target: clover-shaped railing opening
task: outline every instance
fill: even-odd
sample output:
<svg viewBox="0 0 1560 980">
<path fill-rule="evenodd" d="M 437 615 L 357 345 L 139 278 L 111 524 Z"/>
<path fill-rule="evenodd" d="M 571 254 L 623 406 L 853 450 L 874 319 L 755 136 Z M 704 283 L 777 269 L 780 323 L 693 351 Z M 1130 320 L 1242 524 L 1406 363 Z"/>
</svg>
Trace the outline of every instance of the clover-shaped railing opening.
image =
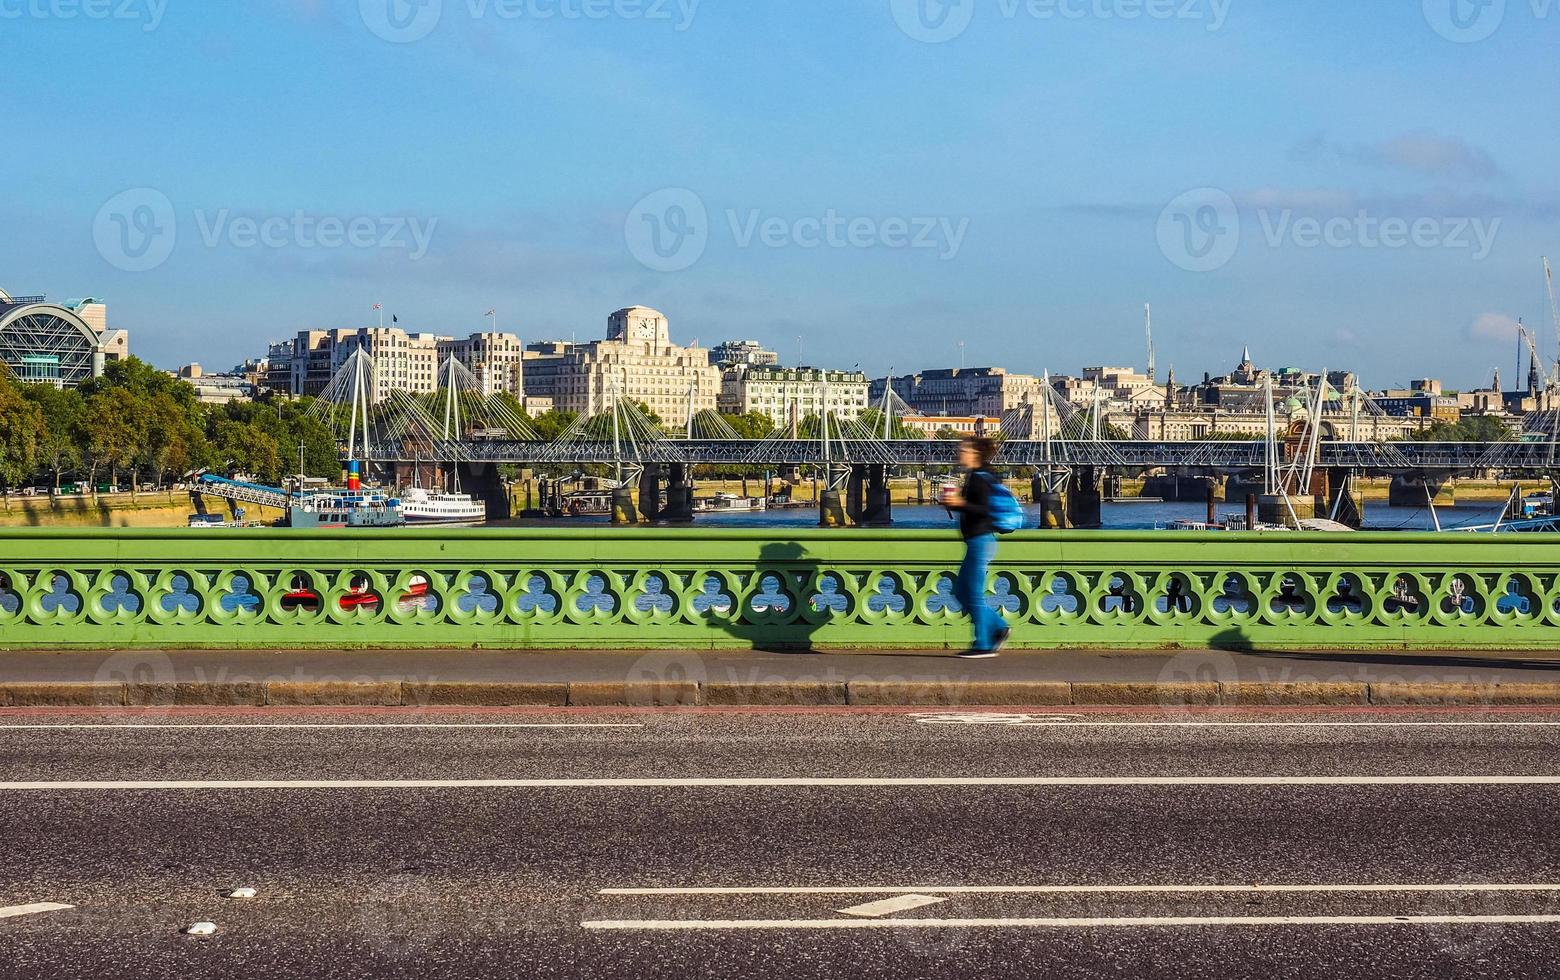
<svg viewBox="0 0 1560 980">
<path fill-rule="evenodd" d="M 1368 608 L 1368 597 L 1358 577 L 1352 574 L 1345 574 L 1338 577 L 1326 599 L 1325 608 L 1335 618 L 1352 618 L 1365 616 Z"/>
<path fill-rule="evenodd" d="M 1446 583 L 1439 607 L 1443 614 L 1461 617 L 1474 617 L 1482 615 L 1485 599 L 1477 582 L 1470 576 L 1461 574 L 1453 575 Z"/>
<path fill-rule="evenodd" d="M 478 572 L 466 575 L 460 583 L 454 595 L 454 606 L 461 614 L 483 616 L 494 616 L 501 610 L 502 602 L 500 594 L 501 586 L 487 573 Z"/>
<path fill-rule="evenodd" d="M 929 614 L 947 616 L 963 614 L 963 607 L 957 597 L 957 585 L 955 576 L 947 573 L 933 575 L 931 579 L 931 590 L 925 599 L 925 608 Z"/>
<path fill-rule="evenodd" d="M 696 614 L 702 617 L 728 617 L 736 607 L 735 596 L 720 576 L 711 573 L 705 575 L 699 586 L 699 590 L 690 601 L 690 605 Z"/>
<path fill-rule="evenodd" d="M 291 614 L 312 614 L 320 612 L 323 608 L 323 602 L 320 591 L 308 573 L 296 572 L 287 577 L 285 588 L 278 602 L 281 611 Z"/>
<path fill-rule="evenodd" d="M 372 619 L 380 615 L 384 609 L 384 599 L 374 574 L 361 570 L 344 571 L 336 577 L 332 593 L 335 597 L 335 608 L 332 612 L 332 620 L 347 623 Z"/>
<path fill-rule="evenodd" d="M 1396 574 L 1391 576 L 1388 594 L 1382 604 L 1382 609 L 1386 614 L 1400 618 L 1420 617 L 1428 608 L 1424 587 L 1413 576 L 1406 574 Z"/>
<path fill-rule="evenodd" d="M 676 612 L 677 604 L 673 587 L 667 576 L 661 573 L 652 573 L 642 577 L 638 593 L 634 598 L 632 607 L 640 613 L 668 617 Z"/>
<path fill-rule="evenodd" d="M 1005 618 L 1012 618 L 1022 614 L 1025 604 L 1013 574 L 1004 572 L 997 574 L 993 577 L 985 600 L 989 608 Z"/>
<path fill-rule="evenodd" d="M 82 611 L 84 606 L 81 594 L 69 575 L 62 572 L 53 572 L 41 577 L 47 589 L 39 595 L 37 605 L 45 618 L 54 619 L 63 619 L 78 616 Z"/>
<path fill-rule="evenodd" d="M 1050 576 L 1040 604 L 1043 613 L 1076 616 L 1084 607 L 1084 596 L 1078 578 L 1070 573 L 1057 573 Z"/>
<path fill-rule="evenodd" d="M 1496 611 L 1509 618 L 1518 619 L 1533 619 L 1543 610 L 1543 602 L 1538 596 L 1538 590 L 1525 574 L 1513 574 L 1506 577 L 1501 586 L 1501 590 L 1496 600 Z"/>
<path fill-rule="evenodd" d="M 826 614 L 832 618 L 846 615 L 850 612 L 852 604 L 845 581 L 839 573 L 826 572 L 819 575 L 816 582 L 816 591 L 808 597 L 808 603 L 815 613 Z"/>
<path fill-rule="evenodd" d="M 217 594 L 217 607 L 225 613 L 233 616 L 257 615 L 264 610 L 265 600 L 251 574 L 240 572 L 227 577 L 225 583 L 219 583 L 219 590 Z"/>
<path fill-rule="evenodd" d="M 1179 573 L 1173 573 L 1162 578 L 1157 593 L 1154 598 L 1154 610 L 1162 615 L 1180 617 L 1191 616 L 1198 611 L 1200 601 L 1196 588 L 1186 575 Z"/>
<path fill-rule="evenodd" d="M 873 580 L 871 590 L 866 601 L 866 607 L 871 613 L 885 615 L 896 615 L 903 614 L 909 606 L 909 596 L 904 585 L 896 574 L 888 573 L 879 573 Z"/>
<path fill-rule="evenodd" d="M 22 596 L 11 576 L 0 572 L 0 619 L 18 616 L 22 607 Z"/>
<path fill-rule="evenodd" d="M 1307 616 L 1312 607 L 1312 599 L 1304 577 L 1297 573 L 1282 573 L 1275 579 L 1273 594 L 1269 601 L 1269 611 L 1276 616 L 1293 618 Z"/>
<path fill-rule="evenodd" d="M 395 609 L 398 613 L 408 616 L 434 616 L 442 609 L 442 601 L 438 590 L 434 585 L 434 579 L 431 573 L 420 570 L 401 574 L 397 579 Z"/>
<path fill-rule="evenodd" d="M 1114 616 L 1135 614 L 1142 609 L 1142 602 L 1129 576 L 1125 573 L 1111 572 L 1101 575 L 1103 590 L 1098 601 L 1098 608 L 1101 613 Z"/>
<path fill-rule="evenodd" d="M 775 571 L 762 571 L 757 574 L 757 582 L 753 592 L 748 601 L 750 611 L 760 616 L 769 618 L 782 617 L 790 613 L 797 603 L 789 591 L 783 574 Z"/>
<path fill-rule="evenodd" d="M 204 608 L 203 598 L 193 573 L 176 572 L 166 576 L 162 594 L 158 597 L 157 602 L 163 612 L 171 616 L 182 617 L 191 617 L 198 616 Z"/>
<path fill-rule="evenodd" d="M 575 597 L 575 607 L 579 612 L 601 616 L 610 616 L 617 611 L 619 604 L 618 597 L 611 591 L 609 579 L 601 573 L 592 573 L 585 578 L 583 592 Z"/>
<path fill-rule="evenodd" d="M 96 604 L 102 614 L 109 617 L 121 619 L 132 619 L 138 616 L 144 608 L 144 601 L 131 576 L 124 572 L 110 572 L 99 586 Z"/>
<path fill-rule="evenodd" d="M 1246 578 L 1236 572 L 1223 575 L 1219 585 L 1220 590 L 1211 603 L 1213 611 L 1221 617 L 1247 617 L 1255 613 L 1258 607 L 1258 600 Z"/>
<path fill-rule="evenodd" d="M 524 574 L 520 592 L 515 599 L 515 608 L 522 617 L 535 618 L 552 616 L 558 613 L 562 607 L 562 600 L 545 575 L 535 572 Z"/>
</svg>

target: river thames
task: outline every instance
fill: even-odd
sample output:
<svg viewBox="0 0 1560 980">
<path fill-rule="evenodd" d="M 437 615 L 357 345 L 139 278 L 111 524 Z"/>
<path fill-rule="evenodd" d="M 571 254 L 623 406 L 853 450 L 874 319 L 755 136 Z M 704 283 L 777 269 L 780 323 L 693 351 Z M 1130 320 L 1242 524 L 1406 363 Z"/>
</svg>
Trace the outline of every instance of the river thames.
<svg viewBox="0 0 1560 980">
<path fill-rule="evenodd" d="M 1205 502 L 1145 502 L 1141 503 L 1104 503 L 1101 508 L 1105 530 L 1140 530 L 1161 527 L 1178 520 L 1202 521 L 1207 517 Z M 740 513 L 700 513 L 691 529 L 695 534 L 698 528 L 800 528 L 817 526 L 818 514 L 814 506 L 798 508 Z M 1427 508 L 1391 508 L 1384 502 L 1366 504 L 1363 530 L 1386 531 L 1434 531 L 1436 522 Z M 1477 502 L 1436 509 L 1442 530 L 1493 524 L 1499 518 L 1505 504 L 1493 502 Z M 949 512 L 938 506 L 897 505 L 893 509 L 894 527 L 906 529 L 956 529 Z M 607 524 L 606 516 L 571 519 L 508 520 L 488 526 L 548 526 L 571 525 L 596 526 Z M 1244 505 L 1218 505 L 1219 516 L 1244 516 Z"/>
</svg>

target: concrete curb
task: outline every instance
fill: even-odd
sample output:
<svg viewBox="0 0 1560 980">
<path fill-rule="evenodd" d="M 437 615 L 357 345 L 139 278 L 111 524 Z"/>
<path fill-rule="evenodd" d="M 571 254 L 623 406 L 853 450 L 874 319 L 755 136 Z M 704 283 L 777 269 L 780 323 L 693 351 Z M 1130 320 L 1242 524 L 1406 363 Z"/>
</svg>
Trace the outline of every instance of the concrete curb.
<svg viewBox="0 0 1560 980">
<path fill-rule="evenodd" d="M 530 683 L 480 682 L 372 682 L 118 683 L 88 682 L 0 683 L 0 707 L 351 706 L 461 707 L 494 706 L 692 707 L 864 706 L 985 707 L 1157 706 L 1176 709 L 1204 706 L 1482 706 L 1560 705 L 1560 682 L 1497 684 L 1465 683 L 1328 683 L 1256 682 L 1126 683 L 1043 681 L 888 681 L 863 679 L 849 682 L 808 681 L 695 683 L 691 681 Z"/>
</svg>

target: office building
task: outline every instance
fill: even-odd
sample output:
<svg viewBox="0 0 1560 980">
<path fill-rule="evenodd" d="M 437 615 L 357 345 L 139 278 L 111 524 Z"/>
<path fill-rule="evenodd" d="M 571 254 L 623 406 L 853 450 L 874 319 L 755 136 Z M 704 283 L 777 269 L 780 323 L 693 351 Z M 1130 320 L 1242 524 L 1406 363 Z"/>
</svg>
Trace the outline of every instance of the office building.
<svg viewBox="0 0 1560 980">
<path fill-rule="evenodd" d="M 607 410 L 617 397 L 648 406 L 670 429 L 686 426 L 691 406 L 693 413 L 716 409 L 722 371 L 711 363 L 708 348 L 678 346 L 671 341 L 668 321 L 662 313 L 645 307 L 630 307 L 610 314 L 605 339 L 582 344 L 551 341 L 527 345 L 524 355 L 525 391 L 527 398 L 546 399 L 555 409 L 593 417 Z"/>
</svg>

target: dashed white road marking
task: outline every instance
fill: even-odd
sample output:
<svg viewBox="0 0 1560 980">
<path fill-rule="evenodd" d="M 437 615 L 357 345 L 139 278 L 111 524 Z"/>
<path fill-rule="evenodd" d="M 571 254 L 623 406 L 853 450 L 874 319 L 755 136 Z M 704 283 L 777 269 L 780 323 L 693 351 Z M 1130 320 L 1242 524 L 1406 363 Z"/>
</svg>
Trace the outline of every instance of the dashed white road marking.
<svg viewBox="0 0 1560 980">
<path fill-rule="evenodd" d="M 837 910 L 841 914 L 866 918 L 877 918 L 945 902 L 946 899 L 920 894 L 907 894 Z"/>
<path fill-rule="evenodd" d="M 994 929 L 1030 928 L 1039 929 L 1313 926 L 1544 925 L 1560 925 L 1560 915 L 1426 915 L 1378 916 L 1235 916 L 1201 917 L 894 919 L 704 920 L 606 920 L 581 922 L 582 927 L 589 930 L 630 931 L 733 931 L 778 930 L 942 929 L 971 928 Z"/>
<path fill-rule="evenodd" d="M 21 781 L 0 782 L 0 792 L 244 790 L 447 789 L 696 789 L 719 788 L 1018 788 L 1029 787 L 1078 788 L 1141 787 L 1345 787 L 1374 786 L 1560 786 L 1560 775 L 1448 775 L 1220 776 L 1188 775 L 1184 776 L 1100 777 L 1074 776 L 997 777 L 793 777 L 459 779 L 169 780 Z"/>
<path fill-rule="evenodd" d="M 0 907 L 0 919 L 10 918 L 42 913 L 67 910 L 75 907 L 71 905 L 58 903 L 36 903 L 7 907 Z"/>
<path fill-rule="evenodd" d="M 941 887 L 920 884 L 906 887 L 850 886 L 614 888 L 601 889 L 598 894 L 612 896 L 750 896 L 911 894 L 932 895 L 982 894 L 1190 894 L 1217 893 L 1487 893 L 1560 892 L 1560 883 L 1380 883 L 1348 883 L 1344 884 L 1236 884 L 1040 885 L 965 885 Z"/>
<path fill-rule="evenodd" d="M 133 724 L 102 723 L 98 724 L 16 725 L 0 725 L 0 731 L 74 730 L 80 731 L 171 730 L 207 730 L 211 731 L 273 729 L 331 730 L 342 729 L 365 730 L 439 729 L 608 729 L 643 728 L 644 724 L 632 723 L 493 723 L 449 724 L 423 723 L 355 724 L 302 723 L 206 724 Z"/>
</svg>

